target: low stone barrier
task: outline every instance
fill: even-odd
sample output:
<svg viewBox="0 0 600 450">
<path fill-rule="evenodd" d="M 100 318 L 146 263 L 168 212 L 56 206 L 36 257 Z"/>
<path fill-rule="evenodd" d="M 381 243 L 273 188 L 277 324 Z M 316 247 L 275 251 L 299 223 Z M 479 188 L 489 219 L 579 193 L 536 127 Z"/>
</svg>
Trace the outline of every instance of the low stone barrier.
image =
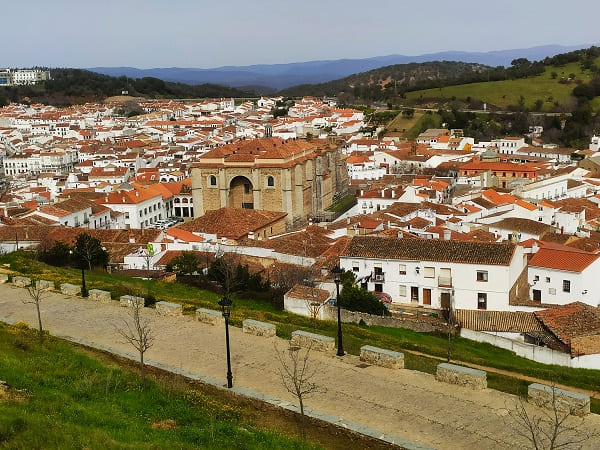
<svg viewBox="0 0 600 450">
<path fill-rule="evenodd" d="M 7 283 L 8 281 L 8 274 L 4 273 L 0 273 L 0 283 Z"/>
<path fill-rule="evenodd" d="M 130 295 L 125 295 L 120 297 L 120 306 L 125 307 L 132 307 L 137 304 L 142 307 L 144 306 L 144 298 Z"/>
<path fill-rule="evenodd" d="M 107 303 L 111 301 L 111 293 L 108 291 L 101 290 L 97 289 L 91 289 L 88 293 L 88 299 L 94 301 L 98 301 L 103 303 Z"/>
<path fill-rule="evenodd" d="M 309 347 L 314 350 L 319 351 L 327 352 L 335 350 L 335 339 L 331 337 L 299 330 L 297 330 L 292 332 L 292 337 L 290 345 L 293 346 L 308 348 Z"/>
<path fill-rule="evenodd" d="M 27 277 L 19 276 L 15 276 L 13 277 L 12 278 L 12 284 L 16 287 L 26 287 L 31 285 L 31 279 Z"/>
<path fill-rule="evenodd" d="M 53 290 L 55 286 L 53 281 L 45 280 L 37 280 L 36 285 L 37 289 L 46 291 L 49 290 Z"/>
<path fill-rule="evenodd" d="M 528 386 L 528 401 L 538 406 L 553 410 L 555 407 L 557 411 L 565 413 L 569 412 L 574 415 L 583 416 L 590 413 L 590 397 L 586 394 L 555 388 L 537 383 L 533 383 Z"/>
<path fill-rule="evenodd" d="M 82 294 L 81 293 L 81 286 L 65 283 L 60 285 L 61 294 L 73 296 Z"/>
<path fill-rule="evenodd" d="M 404 369 L 404 354 L 400 352 L 384 349 L 368 345 L 366 345 L 361 347 L 360 352 L 360 360 L 373 365 L 394 369 Z"/>
<path fill-rule="evenodd" d="M 276 335 L 276 325 L 251 319 L 247 319 L 243 321 L 243 332 L 249 334 L 258 336 L 273 337 Z"/>
<path fill-rule="evenodd" d="M 483 389 L 487 388 L 487 375 L 485 371 L 475 369 L 456 365 L 447 363 L 442 363 L 437 366 L 435 378 L 439 381 L 464 386 L 473 389 Z"/>
<path fill-rule="evenodd" d="M 160 301 L 155 304 L 156 311 L 159 315 L 168 316 L 179 316 L 183 315 L 183 308 L 181 304 L 178 304 L 164 301 Z"/>
<path fill-rule="evenodd" d="M 208 324 L 213 325 L 224 325 L 224 318 L 220 312 L 213 310 L 202 308 L 196 309 L 196 317 L 199 322 Z"/>
</svg>

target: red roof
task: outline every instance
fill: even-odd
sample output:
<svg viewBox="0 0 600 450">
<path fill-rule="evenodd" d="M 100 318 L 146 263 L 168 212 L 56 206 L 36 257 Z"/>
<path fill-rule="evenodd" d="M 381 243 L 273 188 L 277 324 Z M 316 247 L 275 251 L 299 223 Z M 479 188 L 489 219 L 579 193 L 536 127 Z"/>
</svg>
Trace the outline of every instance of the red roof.
<svg viewBox="0 0 600 450">
<path fill-rule="evenodd" d="M 576 272 L 581 272 L 600 257 L 600 255 L 566 247 L 556 245 L 554 248 L 546 247 L 540 248 L 531 259 L 529 263 L 530 266 L 539 267 Z"/>
</svg>

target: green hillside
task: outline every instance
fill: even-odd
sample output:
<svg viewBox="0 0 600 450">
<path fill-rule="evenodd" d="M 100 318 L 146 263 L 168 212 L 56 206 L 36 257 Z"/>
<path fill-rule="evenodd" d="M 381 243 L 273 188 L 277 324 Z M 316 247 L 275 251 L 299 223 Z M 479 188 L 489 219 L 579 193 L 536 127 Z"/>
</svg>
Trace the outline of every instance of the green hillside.
<svg viewBox="0 0 600 450">
<path fill-rule="evenodd" d="M 530 110 L 554 111 L 571 110 L 575 105 L 576 101 L 572 94 L 573 89 L 577 86 L 578 80 L 584 83 L 589 82 L 595 74 L 589 69 L 582 69 L 580 62 L 573 62 L 559 66 L 547 66 L 542 74 L 526 78 L 510 80 L 482 82 L 415 91 L 406 93 L 407 103 L 415 105 L 441 106 L 455 100 L 473 103 L 479 101 L 487 103 L 489 108 L 495 106 L 500 109 L 523 106 Z M 596 97 L 591 103 L 598 110 L 600 106 L 600 98 Z M 594 62 L 597 67 L 600 63 L 600 58 L 596 58 Z M 535 104 L 537 100 L 542 100 L 541 106 Z M 575 75 L 574 79 L 569 80 L 571 74 Z"/>
</svg>

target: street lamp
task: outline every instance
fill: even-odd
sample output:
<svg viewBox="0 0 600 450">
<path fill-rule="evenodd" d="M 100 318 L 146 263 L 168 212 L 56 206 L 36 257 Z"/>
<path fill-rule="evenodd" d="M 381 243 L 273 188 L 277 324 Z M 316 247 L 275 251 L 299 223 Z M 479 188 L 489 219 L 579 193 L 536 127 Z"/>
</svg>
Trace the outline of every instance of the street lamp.
<svg viewBox="0 0 600 450">
<path fill-rule="evenodd" d="M 81 292 L 81 296 L 84 297 L 88 297 L 88 293 L 86 287 L 85 281 L 84 264 L 82 260 L 81 265 L 82 287 Z M 72 255 L 74 254 L 73 250 L 69 250 L 70 255 Z"/>
<path fill-rule="evenodd" d="M 336 296 L 338 327 L 338 341 L 337 356 L 344 356 L 345 354 L 343 346 L 341 319 L 340 290 L 341 275 L 342 271 L 338 264 L 330 271 L 333 275 L 336 288 L 337 298 Z"/>
<path fill-rule="evenodd" d="M 224 297 L 217 303 L 221 306 L 222 314 L 225 320 L 226 340 L 227 366 L 227 387 L 232 389 L 232 376 L 230 358 L 229 334 L 228 329 L 228 325 L 231 309 L 232 301 L 228 297 Z"/>
</svg>

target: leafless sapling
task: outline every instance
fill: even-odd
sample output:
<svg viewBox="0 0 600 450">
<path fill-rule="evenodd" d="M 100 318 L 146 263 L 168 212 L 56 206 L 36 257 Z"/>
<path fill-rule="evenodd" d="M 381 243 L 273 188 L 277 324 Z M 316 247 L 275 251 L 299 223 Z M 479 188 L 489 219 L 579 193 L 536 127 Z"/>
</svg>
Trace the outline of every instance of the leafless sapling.
<svg viewBox="0 0 600 450">
<path fill-rule="evenodd" d="M 29 298 L 27 299 L 23 299 L 23 303 L 28 304 L 32 304 L 35 306 L 37 315 L 38 323 L 39 339 L 41 344 L 43 341 L 43 331 L 41 313 L 40 309 L 41 303 L 48 295 L 47 289 L 42 287 L 36 280 L 32 280 L 32 283 L 28 286 L 26 288 Z"/>
<path fill-rule="evenodd" d="M 583 447 L 585 443 L 600 435 L 596 432 L 587 432 L 583 426 L 583 418 L 579 417 L 577 408 L 560 401 L 555 384 L 551 388 L 551 397 L 546 408 L 542 407 L 537 412 L 527 411 L 526 406 L 526 401 L 522 398 L 515 402 L 507 417 L 513 421 L 512 429 L 528 443 L 531 449 L 540 450 L 578 449 Z"/>
<path fill-rule="evenodd" d="M 145 387 L 146 369 L 144 359 L 145 353 L 154 345 L 154 334 L 149 320 L 142 317 L 142 311 L 144 306 L 143 301 L 133 300 L 131 305 L 129 321 L 124 319 L 122 325 L 116 329 L 123 339 L 125 343 L 132 345 L 137 351 L 139 355 L 139 360 L 142 382 L 142 386 Z"/>
<path fill-rule="evenodd" d="M 301 415 L 301 421 L 300 423 L 302 434 L 305 435 L 304 422 L 305 417 L 304 404 L 305 399 L 316 393 L 324 392 L 325 389 L 315 382 L 315 378 L 317 373 L 317 368 L 311 364 L 311 346 L 304 350 L 299 347 L 293 346 L 290 341 L 289 347 L 284 350 L 279 350 L 275 344 L 275 349 L 279 365 L 278 370 L 281 378 L 282 384 L 286 391 L 295 396 L 298 401 Z"/>
</svg>

